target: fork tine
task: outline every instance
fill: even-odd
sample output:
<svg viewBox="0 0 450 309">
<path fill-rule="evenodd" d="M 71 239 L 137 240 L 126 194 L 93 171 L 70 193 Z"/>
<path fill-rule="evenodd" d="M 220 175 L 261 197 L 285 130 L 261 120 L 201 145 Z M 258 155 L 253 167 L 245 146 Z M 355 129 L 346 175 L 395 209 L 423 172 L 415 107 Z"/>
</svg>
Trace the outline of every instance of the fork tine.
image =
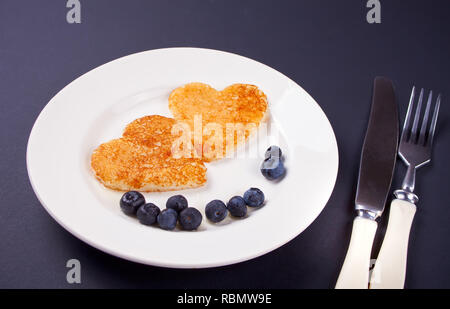
<svg viewBox="0 0 450 309">
<path fill-rule="evenodd" d="M 406 115 L 404 124 L 402 132 L 401 141 L 405 143 L 408 137 L 408 133 L 410 132 L 411 122 L 411 118 L 413 107 L 414 100 L 415 96 L 415 86 L 413 86 L 411 94 L 410 101 L 408 106 L 408 110 Z"/>
<path fill-rule="evenodd" d="M 431 105 L 433 93 L 431 90 L 428 97 L 428 99 L 425 112 L 424 117 L 422 121 L 421 130 L 420 130 L 418 143 L 422 145 L 426 144 L 425 143 L 426 131 L 428 124 L 428 120 L 430 112 Z"/>
<path fill-rule="evenodd" d="M 419 100 L 417 106 L 412 128 L 410 140 L 412 142 L 416 142 L 417 138 L 417 133 L 418 127 L 421 111 L 422 104 L 424 92 L 424 89 L 422 88 L 419 96 Z"/>
<path fill-rule="evenodd" d="M 432 145 L 433 140 L 436 126 L 438 116 L 439 112 L 440 105 L 441 99 L 441 95 L 439 95 L 437 99 L 436 105 L 434 110 L 433 115 L 432 121 L 429 132 L 428 141 L 427 140 L 428 145 Z"/>
</svg>

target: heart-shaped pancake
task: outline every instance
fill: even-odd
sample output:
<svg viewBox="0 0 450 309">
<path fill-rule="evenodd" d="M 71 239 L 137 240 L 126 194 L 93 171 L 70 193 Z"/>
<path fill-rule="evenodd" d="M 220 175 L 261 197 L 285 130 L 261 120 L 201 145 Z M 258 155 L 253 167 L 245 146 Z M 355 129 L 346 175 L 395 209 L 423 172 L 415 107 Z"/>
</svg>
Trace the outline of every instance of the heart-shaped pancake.
<svg viewBox="0 0 450 309">
<path fill-rule="evenodd" d="M 125 130 L 122 138 L 112 140 L 99 146 L 93 153 L 91 157 L 91 166 L 97 178 L 108 188 L 125 191 L 134 190 L 147 192 L 156 191 L 168 191 L 199 187 L 206 182 L 206 168 L 201 160 L 194 158 L 177 157 L 172 154 L 172 147 L 179 136 L 172 134 L 172 130 L 176 123 L 175 119 L 154 115 L 137 119 L 128 125 Z"/>
<path fill-rule="evenodd" d="M 190 83 L 176 89 L 169 95 L 169 107 L 177 121 L 186 123 L 191 127 L 194 149 L 193 157 L 198 157 L 207 162 L 223 158 L 234 151 L 237 145 L 244 142 L 266 117 L 268 108 L 267 97 L 257 86 L 246 84 L 234 84 L 221 91 L 216 90 L 207 84 L 199 83 Z"/>
</svg>

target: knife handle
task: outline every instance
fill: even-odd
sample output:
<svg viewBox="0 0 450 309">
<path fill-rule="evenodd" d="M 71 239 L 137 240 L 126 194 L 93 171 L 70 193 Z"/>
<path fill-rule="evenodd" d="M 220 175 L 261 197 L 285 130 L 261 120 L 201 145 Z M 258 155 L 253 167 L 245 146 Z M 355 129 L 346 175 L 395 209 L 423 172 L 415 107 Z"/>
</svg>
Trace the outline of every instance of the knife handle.
<svg viewBox="0 0 450 309">
<path fill-rule="evenodd" d="M 369 276 L 370 260 L 374 237 L 377 229 L 377 223 L 376 221 L 360 217 L 356 217 L 353 223 L 352 233 L 349 247 L 336 285 L 336 289 L 368 289 Z"/>
<path fill-rule="evenodd" d="M 402 200 L 396 199 L 392 201 L 386 233 L 377 259 L 372 274 L 370 285 L 370 289 L 403 289 L 404 287 L 406 272 L 407 256 L 409 236 L 411 227 L 416 211 L 416 206 L 409 202 Z"/>
</svg>

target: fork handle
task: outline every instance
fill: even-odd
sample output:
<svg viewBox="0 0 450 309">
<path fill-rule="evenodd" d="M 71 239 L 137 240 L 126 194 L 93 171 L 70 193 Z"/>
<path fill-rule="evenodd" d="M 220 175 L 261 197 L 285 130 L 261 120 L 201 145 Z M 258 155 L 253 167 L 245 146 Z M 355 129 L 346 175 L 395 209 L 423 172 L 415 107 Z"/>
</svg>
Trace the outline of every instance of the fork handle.
<svg viewBox="0 0 450 309">
<path fill-rule="evenodd" d="M 377 229 L 377 223 L 376 221 L 360 217 L 356 217 L 353 223 L 353 226 L 350 243 L 335 289 L 368 289 L 369 277 L 370 260 L 374 237 Z"/>
<path fill-rule="evenodd" d="M 385 236 L 377 259 L 372 274 L 370 284 L 370 289 L 403 289 L 404 287 L 406 272 L 408 244 L 411 226 L 416 212 L 416 206 L 408 201 L 394 199 L 391 204 L 388 224 Z"/>
</svg>

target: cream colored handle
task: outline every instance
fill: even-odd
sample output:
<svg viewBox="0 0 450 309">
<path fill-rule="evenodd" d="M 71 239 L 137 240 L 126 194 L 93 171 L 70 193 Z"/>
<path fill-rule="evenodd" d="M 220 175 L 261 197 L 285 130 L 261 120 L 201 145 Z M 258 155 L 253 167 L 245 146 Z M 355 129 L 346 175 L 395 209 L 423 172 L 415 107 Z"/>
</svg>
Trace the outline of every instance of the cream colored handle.
<svg viewBox="0 0 450 309">
<path fill-rule="evenodd" d="M 372 274 L 370 284 L 370 289 L 403 289 L 405 281 L 408 245 L 410 231 L 416 210 L 416 206 L 409 202 L 396 199 L 392 201 L 386 233 L 377 259 Z"/>
<path fill-rule="evenodd" d="M 376 221 L 359 217 L 354 219 L 350 244 L 336 285 L 336 289 L 368 289 L 369 276 L 370 260 L 374 237 L 377 229 L 377 225 Z"/>
</svg>

